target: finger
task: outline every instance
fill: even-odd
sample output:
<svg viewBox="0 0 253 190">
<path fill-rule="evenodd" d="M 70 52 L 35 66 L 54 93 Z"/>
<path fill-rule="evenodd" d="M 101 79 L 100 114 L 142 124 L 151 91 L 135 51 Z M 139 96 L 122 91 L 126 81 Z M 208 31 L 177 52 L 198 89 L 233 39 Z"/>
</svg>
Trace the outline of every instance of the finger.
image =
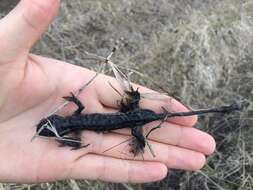
<svg viewBox="0 0 253 190">
<path fill-rule="evenodd" d="M 97 96 L 91 95 L 96 98 L 95 101 L 99 100 L 99 103 L 102 104 L 104 109 L 99 109 L 105 112 L 111 112 L 118 109 L 118 104 L 121 98 L 117 92 L 110 86 L 108 82 L 110 82 L 114 87 L 120 91 L 120 87 L 114 78 L 105 75 L 99 74 L 91 84 L 81 93 L 79 97 L 82 103 L 83 101 L 85 105 L 90 103 L 88 102 L 92 102 L 90 99 L 89 89 L 95 90 Z M 83 82 L 85 78 L 91 79 L 94 75 L 94 73 L 83 68 L 77 67 L 71 65 L 72 70 L 75 69 L 71 76 L 65 76 L 66 80 L 61 83 L 64 84 L 64 89 L 68 92 L 74 89 L 78 89 L 87 82 Z M 161 112 L 161 107 L 165 107 L 170 111 L 188 111 L 188 109 L 182 105 L 182 104 L 170 97 L 169 96 L 167 101 L 155 101 L 144 99 L 141 100 L 141 107 L 155 110 Z M 181 117 L 172 119 L 169 121 L 179 124 L 179 125 L 192 126 L 196 123 L 197 117 L 193 116 L 194 117 Z M 74 85 L 71 80 L 67 80 L 69 78 L 75 77 L 80 76 L 79 80 L 76 80 Z M 86 106 L 87 113 L 94 111 L 95 110 L 90 110 L 89 111 L 90 107 L 96 108 L 98 106 Z M 144 89 L 143 92 L 155 92 L 151 90 L 141 86 L 141 89 Z M 67 73 L 65 74 L 69 75 L 72 73 Z M 61 94 L 66 94 L 65 92 Z"/>
<path fill-rule="evenodd" d="M 13 61 L 19 56 L 23 53 L 29 52 L 29 50 L 47 28 L 51 22 L 58 9 L 59 5 L 59 0 L 22 0 L 7 16 L 0 21 L 0 42 L 1 40 L 0 50 L 1 54 L 0 59 L 0 63 L 4 63 Z"/>
<path fill-rule="evenodd" d="M 161 143 L 156 142 L 149 140 L 151 146 L 156 156 L 154 158 L 146 146 L 143 156 L 141 155 L 134 157 L 132 153 L 130 153 L 130 147 L 127 142 L 122 144 L 124 142 L 129 138 L 129 136 L 107 133 L 109 134 L 98 134 L 91 132 L 84 132 L 82 138 L 85 142 L 85 144 L 89 143 L 90 145 L 84 150 L 80 150 L 86 153 L 94 153 L 108 156 L 116 158 L 127 159 L 131 160 L 135 159 L 136 160 L 140 160 L 151 161 L 156 161 L 164 163 L 170 168 L 189 170 L 197 170 L 203 167 L 205 161 L 205 157 L 202 153 L 183 148 L 171 145 L 168 145 Z M 120 146 L 114 146 L 118 144 Z"/>
<path fill-rule="evenodd" d="M 163 179 L 167 174 L 167 169 L 165 165 L 161 163 L 151 162 L 144 162 L 124 160 L 108 157 L 101 156 L 97 155 L 89 154 L 82 157 L 75 162 L 70 169 L 71 172 L 68 177 L 69 178 L 98 180 L 114 182 L 135 183 L 140 183 L 157 181 Z"/>
<path fill-rule="evenodd" d="M 100 76 L 96 81 L 96 89 L 99 100 L 106 106 L 109 107 L 117 108 L 118 107 L 118 103 L 121 99 L 121 98 L 117 92 L 110 86 L 108 82 L 110 82 L 114 87 L 115 88 L 123 94 L 122 90 L 116 80 L 113 78 L 105 76 Z M 140 107 L 142 108 L 151 109 L 157 112 L 161 112 L 163 111 L 162 107 L 171 112 L 185 112 L 190 110 L 186 108 L 186 107 L 176 100 L 168 96 L 168 98 L 161 101 L 162 100 L 150 100 L 143 98 L 141 99 L 140 103 Z M 197 120 L 197 116 L 190 116 L 188 117 L 180 117 L 170 118 L 169 121 L 180 125 L 191 126 L 195 124 Z M 142 86 L 137 85 L 133 84 L 133 85 L 136 90 L 138 86 L 139 88 L 140 93 L 155 92 Z"/>
<path fill-rule="evenodd" d="M 33 179 L 24 177 L 23 181 L 30 182 L 34 181 L 38 182 L 42 182 L 56 180 L 60 180 L 72 178 L 79 179 L 83 179 L 100 180 L 114 182 L 124 182 L 137 183 L 150 182 L 160 180 L 164 178 L 167 174 L 167 168 L 164 164 L 156 162 L 150 162 L 123 160 L 110 157 L 105 157 L 100 155 L 88 154 L 89 150 L 93 145 L 92 144 L 86 148 L 83 148 L 79 150 L 71 150 L 67 147 L 58 148 L 58 143 L 50 139 L 47 140 L 38 138 L 34 143 L 30 145 L 36 148 L 40 144 L 39 149 L 36 149 L 37 155 L 32 155 L 40 160 L 39 166 L 33 167 L 36 169 L 35 172 L 40 172 L 35 174 L 37 178 Z M 88 135 L 90 138 L 83 139 L 87 142 L 91 142 L 93 139 L 97 144 L 100 140 L 98 137 L 94 139 L 94 136 Z M 26 173 L 28 171 L 24 171 L 24 175 L 22 176 L 27 176 Z M 31 157 L 30 153 L 25 156 Z M 92 133 L 95 135 L 99 135 L 100 134 Z M 150 170 L 150 172 L 146 172 Z"/>
<path fill-rule="evenodd" d="M 195 151 L 200 152 L 206 155 L 209 155 L 213 153 L 215 149 L 216 144 L 214 138 L 210 135 L 195 128 L 193 128 L 183 127 L 172 123 L 166 122 L 161 125 L 161 128 L 155 130 L 151 132 L 148 138 L 155 141 L 166 144 L 177 146 Z M 144 135 L 148 133 L 151 129 L 159 125 L 159 122 L 153 122 L 149 124 L 148 124 L 143 127 L 144 133 Z M 130 134 L 130 130 L 124 129 L 120 130 L 115 131 L 121 134 Z"/>
</svg>

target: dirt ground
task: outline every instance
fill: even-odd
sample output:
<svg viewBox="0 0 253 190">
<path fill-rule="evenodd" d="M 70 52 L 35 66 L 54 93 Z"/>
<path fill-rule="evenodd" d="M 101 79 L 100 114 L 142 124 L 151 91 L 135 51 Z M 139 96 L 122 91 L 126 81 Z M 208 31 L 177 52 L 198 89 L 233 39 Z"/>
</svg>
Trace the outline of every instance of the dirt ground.
<svg viewBox="0 0 253 190">
<path fill-rule="evenodd" d="M 167 92 L 193 109 L 228 104 L 234 101 L 243 100 L 248 100 L 251 104 L 247 111 L 227 115 L 216 115 L 201 117 L 197 127 L 213 135 L 217 142 L 217 148 L 215 153 L 208 157 L 206 165 L 202 170 L 195 172 L 189 172 L 172 170 L 164 180 L 160 182 L 139 185 L 123 184 L 115 184 L 87 181 L 76 181 L 72 180 L 47 184 L 22 185 L 10 184 L 0 184 L 0 189 L 6 190 L 11 189 L 101 189 L 154 189 L 163 190 L 167 189 L 178 190 L 223 190 L 253 190 L 253 65 L 253 0 L 177 0 L 122 0 L 118 1 L 108 0 L 78 0 L 72 1 L 62 0 L 60 13 L 41 40 L 34 48 L 33 52 L 96 70 L 102 65 L 89 59 L 84 51 L 90 52 L 105 56 L 109 53 L 116 40 L 121 39 L 127 45 L 119 50 L 112 59 L 125 71 L 133 71 L 132 81 L 145 85 L 161 92 Z M 5 15 L 17 1 L 1 0 L 0 5 L 0 15 Z"/>
</svg>

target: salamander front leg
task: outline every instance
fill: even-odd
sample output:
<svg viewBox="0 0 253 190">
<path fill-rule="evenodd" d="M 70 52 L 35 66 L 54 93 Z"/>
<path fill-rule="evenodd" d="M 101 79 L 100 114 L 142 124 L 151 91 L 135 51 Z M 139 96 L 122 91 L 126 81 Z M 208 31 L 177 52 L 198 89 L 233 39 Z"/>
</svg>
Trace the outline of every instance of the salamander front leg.
<svg viewBox="0 0 253 190">
<path fill-rule="evenodd" d="M 89 147 L 89 144 L 83 145 L 81 141 L 81 138 L 79 137 L 71 138 L 73 137 L 67 137 L 65 136 L 61 139 L 57 139 L 57 141 L 61 144 L 58 146 L 62 147 L 69 146 L 67 147 L 72 147 L 71 150 L 76 150 L 87 147 L 88 145 Z"/>
<path fill-rule="evenodd" d="M 64 98 L 64 99 L 70 102 L 72 102 L 77 105 L 78 109 L 75 111 L 73 115 L 78 115 L 82 112 L 85 107 L 84 106 L 78 98 L 71 92 L 71 96 L 62 97 Z"/>
</svg>

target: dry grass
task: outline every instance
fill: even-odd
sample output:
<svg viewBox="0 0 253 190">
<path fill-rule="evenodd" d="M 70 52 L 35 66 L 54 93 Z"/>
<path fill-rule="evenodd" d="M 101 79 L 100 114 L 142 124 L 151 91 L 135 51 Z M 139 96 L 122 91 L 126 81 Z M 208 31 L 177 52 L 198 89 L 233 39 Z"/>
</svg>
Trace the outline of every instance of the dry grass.
<svg viewBox="0 0 253 190">
<path fill-rule="evenodd" d="M 136 186 L 124 184 L 111 184 L 99 182 L 77 181 L 67 181 L 59 183 L 36 185 L 29 186 L 19 185 L 0 184 L 0 189 L 106 189 L 163 189 L 202 190 L 206 189 L 253 190 L 253 184 L 253 87 L 253 2 L 249 0 L 240 1 L 236 0 L 201 0 L 197 1 L 191 0 L 168 1 L 162 0 L 153 1 L 137 0 L 122 1 L 102 0 L 83 1 L 79 0 L 71 1 L 63 0 L 61 6 L 61 12 L 43 38 L 34 48 L 34 52 L 97 70 L 101 66 L 88 58 L 83 51 L 87 51 L 102 55 L 107 55 L 116 40 L 123 38 L 127 46 L 119 50 L 113 60 L 126 69 L 139 71 L 133 75 L 133 81 L 146 85 L 157 90 L 164 89 L 172 95 L 193 108 L 198 108 L 229 103 L 233 100 L 246 99 L 251 102 L 251 106 L 247 112 L 224 116 L 201 117 L 198 127 L 212 134 L 217 142 L 217 152 L 209 157 L 206 165 L 201 171 L 195 172 L 172 171 L 167 178 L 160 182 Z"/>
</svg>

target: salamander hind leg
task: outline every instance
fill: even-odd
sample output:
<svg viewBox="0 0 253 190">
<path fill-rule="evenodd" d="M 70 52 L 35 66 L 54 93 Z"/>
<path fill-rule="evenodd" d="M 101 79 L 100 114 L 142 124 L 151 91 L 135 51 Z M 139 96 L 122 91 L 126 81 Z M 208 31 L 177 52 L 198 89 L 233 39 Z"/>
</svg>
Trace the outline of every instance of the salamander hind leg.
<svg viewBox="0 0 253 190">
<path fill-rule="evenodd" d="M 134 137 L 135 138 L 131 141 L 129 145 L 131 146 L 130 152 L 134 154 L 134 156 L 136 156 L 141 153 L 142 154 L 144 153 L 144 149 L 146 144 L 145 140 L 145 136 L 144 138 L 142 131 L 142 127 L 140 126 L 136 127 L 135 127 L 131 129 L 131 133 Z"/>
<path fill-rule="evenodd" d="M 85 107 L 84 106 L 78 98 L 71 92 L 71 96 L 67 96 L 63 97 L 64 99 L 70 102 L 72 102 L 77 105 L 78 109 L 75 111 L 73 115 L 78 115 L 82 112 Z"/>
</svg>

